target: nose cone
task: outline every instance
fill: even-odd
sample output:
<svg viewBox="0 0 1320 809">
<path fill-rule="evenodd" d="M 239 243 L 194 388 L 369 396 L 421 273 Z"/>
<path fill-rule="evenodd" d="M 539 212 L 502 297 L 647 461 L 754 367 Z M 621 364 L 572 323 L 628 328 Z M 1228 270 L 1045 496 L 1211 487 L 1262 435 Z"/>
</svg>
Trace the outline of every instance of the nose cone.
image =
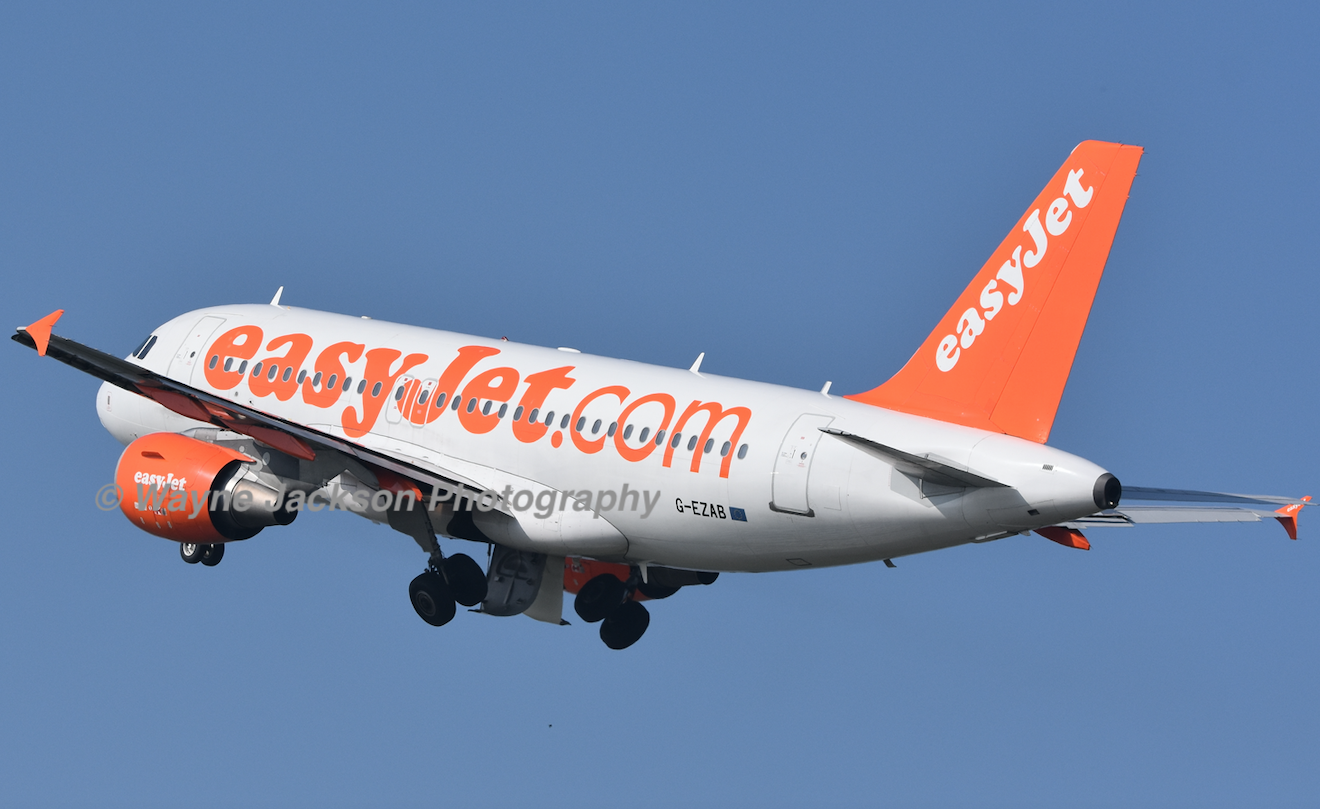
<svg viewBox="0 0 1320 809">
<path fill-rule="evenodd" d="M 1117 477 L 1110 473 L 1105 473 L 1096 480 L 1093 490 L 1093 496 L 1096 506 L 1102 510 L 1116 508 L 1121 500 L 1122 492 L 1122 486 Z"/>
</svg>

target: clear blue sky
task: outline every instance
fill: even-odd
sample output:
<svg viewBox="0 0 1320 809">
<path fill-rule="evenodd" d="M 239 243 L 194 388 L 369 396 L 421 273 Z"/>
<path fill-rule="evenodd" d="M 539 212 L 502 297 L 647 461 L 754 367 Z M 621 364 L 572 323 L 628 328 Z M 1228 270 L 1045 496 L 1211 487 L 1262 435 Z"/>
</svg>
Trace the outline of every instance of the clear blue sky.
<svg viewBox="0 0 1320 809">
<path fill-rule="evenodd" d="M 0 312 L 15 326 L 65 307 L 60 333 L 124 355 L 156 324 L 200 305 L 265 301 L 283 283 L 287 303 L 686 367 L 703 350 L 706 371 L 844 393 L 871 388 L 901 366 L 1077 142 L 1095 137 L 1147 147 L 1050 443 L 1110 467 L 1126 484 L 1317 496 L 1315 226 L 1320 178 L 1317 19 L 1313 5 L 937 5 L 605 4 L 136 5 L 4 3 L 0 10 Z M 0 349 L 5 464 L 0 465 L 0 804 L 7 806 L 799 806 L 1299 806 L 1319 803 L 1320 514 L 1304 513 L 1296 544 L 1276 524 L 1095 531 L 1087 554 L 1029 536 L 856 568 L 727 577 L 659 604 L 643 642 L 611 654 L 590 627 L 465 615 L 439 631 L 416 619 L 405 586 L 425 562 L 410 539 L 346 515 L 313 515 L 232 548 L 218 569 L 184 566 L 174 547 L 93 506 L 121 451 L 95 419 L 95 381 L 10 343 Z"/>
</svg>

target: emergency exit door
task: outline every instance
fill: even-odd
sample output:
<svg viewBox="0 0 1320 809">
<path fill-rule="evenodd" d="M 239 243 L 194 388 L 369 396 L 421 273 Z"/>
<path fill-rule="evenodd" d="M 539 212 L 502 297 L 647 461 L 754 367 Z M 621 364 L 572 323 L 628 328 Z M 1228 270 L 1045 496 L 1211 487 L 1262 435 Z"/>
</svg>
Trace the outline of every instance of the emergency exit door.
<svg viewBox="0 0 1320 809">
<path fill-rule="evenodd" d="M 798 417 L 782 442 L 775 464 L 772 480 L 772 508 L 779 511 L 808 515 L 812 515 L 808 495 L 808 482 L 811 463 L 823 434 L 820 430 L 834 421 L 832 416 L 805 414 Z"/>
</svg>

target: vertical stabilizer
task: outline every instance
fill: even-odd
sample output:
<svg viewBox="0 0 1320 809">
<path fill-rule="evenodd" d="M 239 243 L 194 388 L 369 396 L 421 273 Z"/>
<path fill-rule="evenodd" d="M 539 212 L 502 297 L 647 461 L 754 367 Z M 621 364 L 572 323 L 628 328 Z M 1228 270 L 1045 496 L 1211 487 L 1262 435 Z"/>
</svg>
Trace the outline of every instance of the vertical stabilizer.
<svg viewBox="0 0 1320 809">
<path fill-rule="evenodd" d="M 876 389 L 846 397 L 867 404 L 1043 442 L 1047 439 L 1142 152 L 1140 147 L 1093 141 L 1079 144 L 916 353 L 898 373 Z"/>
</svg>

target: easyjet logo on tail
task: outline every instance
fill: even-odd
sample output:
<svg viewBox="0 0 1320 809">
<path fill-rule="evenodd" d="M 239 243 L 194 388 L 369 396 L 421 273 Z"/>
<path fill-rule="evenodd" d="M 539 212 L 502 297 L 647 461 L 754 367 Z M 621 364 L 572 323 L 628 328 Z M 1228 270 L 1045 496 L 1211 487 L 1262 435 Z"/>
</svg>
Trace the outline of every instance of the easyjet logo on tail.
<svg viewBox="0 0 1320 809">
<path fill-rule="evenodd" d="M 1092 200 L 1094 187 L 1083 188 L 1082 181 L 1084 170 L 1079 168 L 1068 172 L 1062 195 L 1048 206 L 1043 217 L 1041 208 L 1034 209 L 1021 227 L 1031 240 L 1029 247 L 1025 242 L 1015 247 L 1010 258 L 1004 262 L 994 277 L 989 280 L 980 292 L 979 305 L 967 308 L 958 320 L 954 334 L 949 334 L 942 338 L 935 350 L 935 363 L 940 372 L 948 372 L 956 366 L 963 351 L 971 349 L 975 342 L 1004 307 L 1017 305 L 1025 294 L 1028 277 L 1024 272 L 1037 266 L 1047 254 L 1049 238 L 1063 235 L 1074 221 L 1069 201 L 1080 210 L 1086 208 Z"/>
</svg>

